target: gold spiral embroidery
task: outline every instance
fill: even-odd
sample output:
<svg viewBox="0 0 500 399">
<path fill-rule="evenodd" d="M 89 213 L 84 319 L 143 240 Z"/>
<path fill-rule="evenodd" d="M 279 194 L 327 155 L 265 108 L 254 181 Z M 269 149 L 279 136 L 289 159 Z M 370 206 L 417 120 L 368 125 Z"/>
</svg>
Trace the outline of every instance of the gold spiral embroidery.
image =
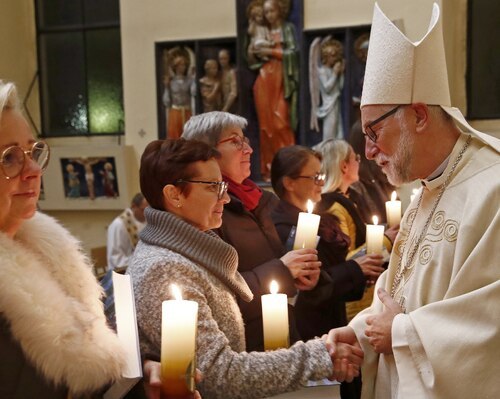
<svg viewBox="0 0 500 399">
<path fill-rule="evenodd" d="M 432 257 L 433 253 L 432 246 L 427 244 L 427 245 L 422 246 L 422 247 L 419 254 L 419 262 L 421 265 L 425 265 L 429 263 Z"/>
<path fill-rule="evenodd" d="M 444 218 L 445 216 L 445 212 L 443 211 L 439 211 L 437 212 L 436 212 L 433 218 L 431 223 L 431 227 L 436 230 L 438 230 L 442 227 L 445 220 Z"/>
<path fill-rule="evenodd" d="M 406 223 L 409 225 L 411 225 L 412 224 L 417 212 L 417 208 L 415 208 L 408 212 Z"/>
<path fill-rule="evenodd" d="M 446 221 L 444 228 L 444 238 L 449 242 L 453 242 L 457 240 L 458 231 L 459 227 L 459 223 L 456 221 L 450 219 Z"/>
</svg>

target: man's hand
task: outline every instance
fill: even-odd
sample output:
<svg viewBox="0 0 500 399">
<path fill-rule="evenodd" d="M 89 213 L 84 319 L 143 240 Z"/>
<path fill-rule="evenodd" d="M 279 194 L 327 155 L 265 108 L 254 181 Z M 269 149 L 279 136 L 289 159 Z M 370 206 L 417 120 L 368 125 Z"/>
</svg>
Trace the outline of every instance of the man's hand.
<svg viewBox="0 0 500 399">
<path fill-rule="evenodd" d="M 384 306 L 384 311 L 376 315 L 370 316 L 365 320 L 368 326 L 365 333 L 371 346 L 373 347 L 375 352 L 379 353 L 390 354 L 392 353 L 392 332 L 391 334 L 393 319 L 398 314 L 403 312 L 399 305 L 384 289 L 380 288 L 377 293 Z"/>
<path fill-rule="evenodd" d="M 328 335 L 324 335 L 322 339 L 325 341 L 328 350 L 332 359 L 333 367 L 333 373 L 331 378 L 339 381 L 340 382 L 344 381 L 351 382 L 355 377 L 359 376 L 359 372 L 363 359 L 364 355 L 353 329 L 350 327 L 343 327 L 331 330 Z"/>
</svg>

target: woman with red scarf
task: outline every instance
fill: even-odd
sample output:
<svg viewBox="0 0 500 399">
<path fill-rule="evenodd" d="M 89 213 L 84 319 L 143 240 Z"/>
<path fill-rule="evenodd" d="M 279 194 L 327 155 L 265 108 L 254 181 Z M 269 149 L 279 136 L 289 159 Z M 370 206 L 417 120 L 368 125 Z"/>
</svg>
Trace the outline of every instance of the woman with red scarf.
<svg viewBox="0 0 500 399">
<path fill-rule="evenodd" d="M 250 157 L 253 151 L 250 145 L 248 138 L 244 136 L 243 131 L 247 124 L 246 119 L 226 112 L 213 111 L 192 117 L 184 127 L 183 138 L 202 141 L 215 147 L 222 155 L 218 161 L 224 180 L 229 183 L 228 192 L 232 201 L 225 205 L 222 225 L 217 232 L 223 240 L 232 245 L 237 250 L 239 258 L 238 270 L 242 275 L 254 294 L 254 299 L 251 303 L 239 302 L 245 324 L 246 346 L 247 351 L 264 350 L 262 324 L 261 295 L 269 293 L 271 280 L 277 280 L 281 293 L 285 293 L 290 297 L 294 297 L 299 290 L 312 290 L 318 282 L 321 264 L 318 260 L 317 251 L 312 249 L 301 249 L 286 253 L 272 221 L 271 212 L 278 202 L 277 197 L 270 192 L 261 190 L 250 178 Z M 289 313 L 291 343 L 299 339 L 291 307 Z"/>
</svg>

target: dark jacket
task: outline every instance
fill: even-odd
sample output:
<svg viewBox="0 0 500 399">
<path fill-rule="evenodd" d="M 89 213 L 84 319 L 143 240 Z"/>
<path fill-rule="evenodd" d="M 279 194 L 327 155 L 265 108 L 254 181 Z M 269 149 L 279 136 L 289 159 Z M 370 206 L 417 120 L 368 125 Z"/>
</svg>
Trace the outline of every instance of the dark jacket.
<svg viewBox="0 0 500 399">
<path fill-rule="evenodd" d="M 269 293 L 271 280 L 276 280 L 280 286 L 279 291 L 293 297 L 296 291 L 292 275 L 280 259 L 286 253 L 271 219 L 271 211 L 278 202 L 278 198 L 270 192 L 264 191 L 256 209 L 250 212 L 245 209 L 241 201 L 232 195 L 229 203 L 225 205 L 222 226 L 216 231 L 223 240 L 231 245 L 237 250 L 239 258 L 238 270 L 246 281 L 254 295 L 254 299 L 249 303 L 238 301 L 245 324 L 246 343 L 247 351 L 257 350 L 264 351 L 263 342 L 261 295 Z M 290 330 L 290 337 L 291 343 L 299 339 L 293 316 L 293 309 L 289 308 Z"/>
<path fill-rule="evenodd" d="M 334 215 L 322 214 L 319 232 L 320 240 L 317 247 L 319 259 L 322 263 L 320 278 L 317 285 L 313 290 L 300 292 L 295 305 L 295 313 L 297 325 L 300 334 L 303 339 L 309 339 L 327 333 L 330 329 L 347 325 L 347 320 L 345 306 L 345 301 L 358 300 L 363 296 L 366 281 L 359 265 L 353 260 L 349 261 L 345 260 L 349 244 L 348 237 L 342 233 L 338 226 L 338 222 Z M 292 227 L 296 226 L 300 209 L 282 199 L 272 213 L 272 219 L 283 243 L 292 242 L 290 235 Z"/>
<path fill-rule="evenodd" d="M 359 211 L 356 201 L 356 193 L 349 189 L 350 198 L 346 197 L 338 190 L 336 191 L 322 194 L 322 200 L 316 205 L 315 210 L 320 213 L 326 212 L 333 204 L 337 202 L 347 210 L 351 216 L 356 226 L 356 240 L 355 247 L 358 247 L 364 244 L 366 240 L 366 226 Z"/>
</svg>

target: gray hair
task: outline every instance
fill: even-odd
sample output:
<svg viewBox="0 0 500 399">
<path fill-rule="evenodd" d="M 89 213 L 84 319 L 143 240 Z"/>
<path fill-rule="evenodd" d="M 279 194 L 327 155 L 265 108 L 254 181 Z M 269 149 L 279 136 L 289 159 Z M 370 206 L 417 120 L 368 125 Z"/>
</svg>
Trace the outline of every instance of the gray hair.
<svg viewBox="0 0 500 399">
<path fill-rule="evenodd" d="M 247 125 L 247 121 L 245 118 L 227 112 L 217 111 L 213 111 L 193 116 L 185 123 L 182 135 L 182 138 L 189 140 L 198 140 L 215 147 L 219 141 L 222 132 L 227 129 L 236 127 L 243 130 Z"/>
<path fill-rule="evenodd" d="M 20 104 L 17 92 L 17 89 L 14 83 L 10 82 L 5 82 L 0 79 L 0 121 L 5 110 L 13 110 L 20 111 Z"/>
<path fill-rule="evenodd" d="M 135 205 L 136 207 L 140 207 L 144 199 L 144 195 L 140 192 L 135 194 L 131 202 L 131 205 Z"/>
<path fill-rule="evenodd" d="M 342 172 L 341 167 L 342 161 L 348 160 L 349 157 L 352 151 L 350 144 L 344 140 L 338 139 L 328 139 L 313 147 L 314 150 L 320 152 L 323 158 L 322 167 L 323 171 L 326 175 L 325 185 L 322 189 L 323 193 L 335 191 L 341 186 L 342 180 Z"/>
</svg>

